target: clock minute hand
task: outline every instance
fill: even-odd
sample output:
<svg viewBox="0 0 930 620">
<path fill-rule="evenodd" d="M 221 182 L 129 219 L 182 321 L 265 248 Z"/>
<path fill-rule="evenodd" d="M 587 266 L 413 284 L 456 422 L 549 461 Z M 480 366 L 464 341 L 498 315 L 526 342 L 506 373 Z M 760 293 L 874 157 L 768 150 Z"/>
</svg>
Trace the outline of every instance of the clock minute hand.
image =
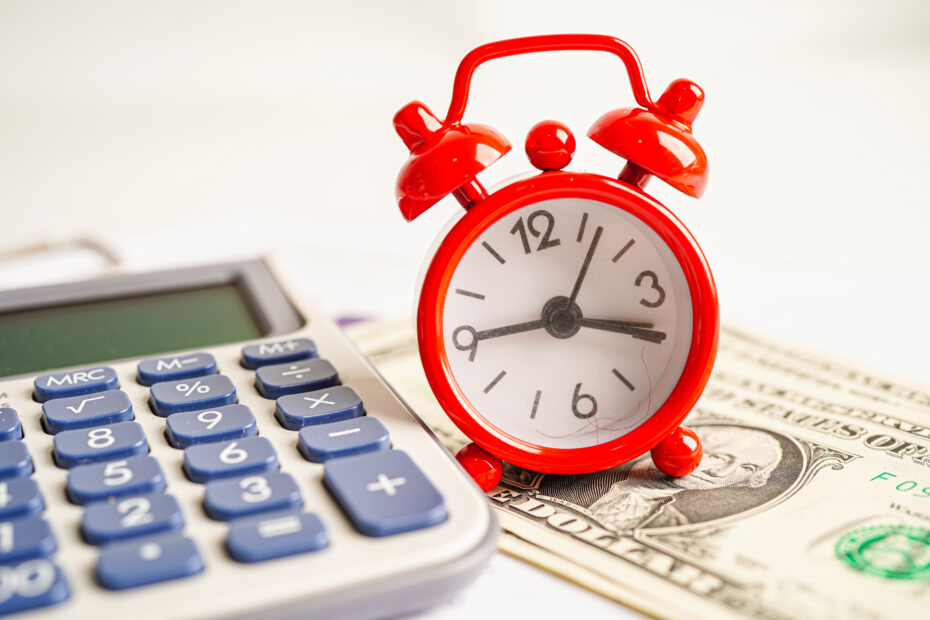
<svg viewBox="0 0 930 620">
<path fill-rule="evenodd" d="M 566 304 L 565 308 L 571 308 L 575 301 L 579 293 L 580 289 L 585 277 L 604 227 L 598 226 L 593 237 L 592 241 L 575 282 L 569 298 Z"/>
<path fill-rule="evenodd" d="M 656 330 L 648 329 L 652 327 L 652 323 L 641 323 L 628 321 L 624 321 L 601 319 L 595 319 L 584 317 L 579 319 L 579 324 L 584 327 L 609 331 L 631 335 L 635 338 L 657 343 L 661 343 L 667 336 L 666 332 L 661 332 Z"/>
</svg>

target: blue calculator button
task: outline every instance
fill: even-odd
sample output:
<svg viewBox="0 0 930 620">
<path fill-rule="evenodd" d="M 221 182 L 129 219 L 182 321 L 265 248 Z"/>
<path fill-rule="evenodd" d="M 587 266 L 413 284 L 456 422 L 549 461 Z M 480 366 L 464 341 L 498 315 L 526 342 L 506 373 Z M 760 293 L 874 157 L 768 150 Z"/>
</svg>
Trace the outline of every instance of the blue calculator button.
<svg viewBox="0 0 930 620">
<path fill-rule="evenodd" d="M 388 431 L 380 421 L 372 417 L 360 417 L 332 423 L 305 427 L 300 430 L 298 448 L 305 458 L 313 462 L 323 462 L 330 459 L 351 456 L 368 452 L 390 448 L 390 440 Z"/>
<path fill-rule="evenodd" d="M 164 381 L 177 380 L 217 373 L 217 363 L 211 354 L 203 352 L 198 352 L 182 355 L 144 360 L 138 364 L 138 382 L 143 385 L 148 386 Z"/>
<path fill-rule="evenodd" d="M 101 544 L 133 537 L 183 529 L 184 521 L 180 506 L 174 497 L 161 493 L 128 497 L 111 502 L 102 502 L 90 504 L 83 513 L 82 529 L 85 539 L 92 544 Z"/>
<path fill-rule="evenodd" d="M 363 416 L 363 403 L 358 394 L 352 389 L 346 386 L 334 386 L 305 393 L 292 394 L 280 397 L 276 402 L 275 417 L 284 428 L 291 430 L 298 430 L 308 425 L 332 422 Z"/>
<path fill-rule="evenodd" d="M 442 496 L 422 473 L 406 453 L 396 450 L 386 450 L 327 461 L 324 467 L 324 483 L 349 518 L 361 533 L 371 536 L 385 536 L 435 525 L 446 520 L 446 510 Z"/>
<path fill-rule="evenodd" d="M 18 560 L 50 556 L 56 551 L 57 545 L 53 534 L 47 522 L 39 517 L 29 517 L 25 518 L 5 521 L 0 522 L 0 564 L 6 564 Z"/>
<path fill-rule="evenodd" d="M 139 455 L 148 453 L 148 446 L 142 426 L 136 422 L 120 422 L 115 424 L 87 429 L 63 431 L 55 435 L 53 442 L 53 452 L 56 463 L 62 468 L 70 468 L 78 465 Z"/>
<path fill-rule="evenodd" d="M 169 443 L 175 448 L 183 448 L 193 445 L 221 441 L 257 435 L 257 429 L 255 417 L 247 406 L 240 404 L 235 404 L 204 410 L 172 414 L 167 419 L 166 437 Z"/>
<path fill-rule="evenodd" d="M 68 599 L 70 592 L 67 582 L 61 570 L 48 559 L 38 558 L 24 561 L 16 565 L 0 565 L 0 615 L 4 615 L 60 603 Z"/>
<path fill-rule="evenodd" d="M 99 426 L 133 419 L 133 411 L 131 402 L 125 391 L 111 390 L 98 393 L 51 400 L 43 403 L 43 424 L 46 432 L 53 434 L 66 430 Z"/>
<path fill-rule="evenodd" d="M 296 338 L 288 340 L 266 343 L 254 344 L 243 347 L 241 365 L 246 368 L 254 370 L 262 366 L 312 358 L 316 356 L 316 347 L 313 341 L 307 338 Z"/>
<path fill-rule="evenodd" d="M 189 478 L 195 482 L 204 482 L 219 478 L 245 475 L 251 473 L 274 470 L 278 467 L 276 453 L 270 441 L 266 437 L 255 436 L 230 441 L 190 446 L 184 451 L 184 468 Z"/>
<path fill-rule="evenodd" d="M 11 408 L 0 408 L 0 441 L 16 440 L 23 438 L 23 432 L 17 412 Z"/>
<path fill-rule="evenodd" d="M 260 394 L 266 398 L 277 398 L 284 395 L 315 390 L 336 385 L 339 381 L 338 372 L 327 359 L 316 358 L 296 362 L 262 367 L 256 371 L 256 387 Z"/>
<path fill-rule="evenodd" d="M 119 388 L 118 378 L 116 372 L 113 368 L 105 366 L 99 366 L 66 372 L 41 375 L 34 380 L 34 399 L 39 402 L 45 402 L 52 399 L 69 397 Z"/>
<path fill-rule="evenodd" d="M 6 479 L 30 476 L 34 470 L 32 460 L 29 454 L 25 443 L 19 440 L 0 443 L 0 479 Z"/>
<path fill-rule="evenodd" d="M 40 514 L 44 510 L 45 504 L 37 483 L 33 479 L 23 478 L 0 481 L 0 519 L 28 516 Z"/>
<path fill-rule="evenodd" d="M 236 390 L 231 380 L 226 375 L 210 375 L 204 377 L 157 383 L 150 388 L 152 406 L 156 414 L 164 417 L 177 412 L 205 409 L 236 403 Z"/>
<path fill-rule="evenodd" d="M 99 582 L 108 589 L 121 590 L 195 575 L 203 571 L 204 565 L 200 552 L 194 542 L 188 538 L 177 535 L 166 535 L 136 541 L 117 543 L 104 547 L 101 551 L 97 567 L 97 574 Z"/>
<path fill-rule="evenodd" d="M 237 521 L 230 526 L 227 542 L 227 547 L 232 557 L 240 562 L 256 562 L 323 549 L 328 546 L 328 537 L 322 522 L 314 513 L 288 513 L 268 516 Z"/>
<path fill-rule="evenodd" d="M 165 479 L 161 468 L 155 458 L 145 455 L 124 459 L 78 466 L 69 470 L 67 478 L 67 490 L 69 498 L 73 503 L 82 504 L 130 495 L 139 495 L 163 491 L 165 487 Z"/>
<path fill-rule="evenodd" d="M 207 514 L 217 520 L 230 520 L 259 513 L 299 508 L 302 502 L 300 492 L 293 478 L 288 474 L 277 471 L 244 476 L 240 478 L 214 481 L 206 485 L 204 503 Z"/>
</svg>

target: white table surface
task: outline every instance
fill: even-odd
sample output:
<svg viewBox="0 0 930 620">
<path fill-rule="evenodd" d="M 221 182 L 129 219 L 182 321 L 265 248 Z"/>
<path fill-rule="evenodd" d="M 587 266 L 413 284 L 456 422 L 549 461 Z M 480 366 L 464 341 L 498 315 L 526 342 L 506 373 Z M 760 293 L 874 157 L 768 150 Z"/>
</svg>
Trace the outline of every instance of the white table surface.
<svg viewBox="0 0 930 620">
<path fill-rule="evenodd" d="M 454 70 L 462 56 L 479 43 L 514 36 L 553 32 L 601 32 L 628 40 L 640 55 L 654 97 L 675 77 L 690 77 L 705 89 L 708 99 L 693 131 L 708 153 L 711 180 L 704 198 L 697 202 L 654 180 L 648 190 L 680 216 L 702 244 L 717 278 L 724 321 L 930 384 L 930 201 L 927 197 L 930 127 L 925 120 L 930 93 L 930 4 L 922 0 L 867 2 L 786 0 L 769 7 L 724 1 L 606 2 L 247 2 L 243 1 L 71 2 L 5 0 L 0 9 L 0 259 L 22 246 L 88 236 L 99 238 L 131 269 L 191 264 L 274 252 L 333 315 L 409 315 L 420 264 L 437 232 L 459 207 L 448 199 L 410 225 L 403 222 L 393 200 L 394 179 L 407 154 L 390 123 L 394 112 L 412 98 L 424 101 L 441 117 L 448 103 Z M 589 125 L 608 109 L 634 105 L 624 72 L 615 58 L 601 54 L 562 53 L 498 61 L 478 70 L 466 119 L 491 124 L 509 136 L 515 150 L 481 177 L 488 185 L 530 168 L 522 154 L 523 135 L 536 121 L 554 117 L 570 125 L 580 141 L 573 168 L 612 174 L 620 168 L 618 159 L 583 137 Z M 488 573 L 447 607 L 431 612 L 437 617 L 454 617 L 482 609 L 552 612 L 555 599 L 569 612 L 583 605 L 596 618 L 621 608 L 504 556 L 497 556 Z M 95 268 L 94 260 L 75 254 L 63 262 L 0 261 L 0 287 L 68 279 Z"/>
</svg>

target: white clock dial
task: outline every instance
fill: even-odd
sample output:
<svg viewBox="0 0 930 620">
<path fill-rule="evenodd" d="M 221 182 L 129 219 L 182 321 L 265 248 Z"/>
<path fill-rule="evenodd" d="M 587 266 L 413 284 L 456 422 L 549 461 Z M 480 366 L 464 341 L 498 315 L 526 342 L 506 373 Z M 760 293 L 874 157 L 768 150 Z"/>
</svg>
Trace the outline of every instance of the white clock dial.
<svg viewBox="0 0 930 620">
<path fill-rule="evenodd" d="M 589 199 L 566 198 L 539 202 L 510 213 L 491 225 L 467 250 L 455 270 L 443 305 L 443 342 L 454 381 L 462 397 L 490 423 L 510 435 L 536 445 L 566 449 L 599 445 L 621 437 L 643 423 L 665 402 L 681 376 L 692 340 L 692 302 L 685 276 L 670 249 L 649 226 L 621 209 Z"/>
</svg>

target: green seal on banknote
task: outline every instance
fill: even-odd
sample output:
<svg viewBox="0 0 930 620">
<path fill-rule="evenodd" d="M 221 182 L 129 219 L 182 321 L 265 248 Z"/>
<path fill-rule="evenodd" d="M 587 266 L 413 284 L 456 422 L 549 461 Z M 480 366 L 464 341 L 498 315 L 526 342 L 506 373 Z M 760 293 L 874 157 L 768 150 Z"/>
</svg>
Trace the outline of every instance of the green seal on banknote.
<svg viewBox="0 0 930 620">
<path fill-rule="evenodd" d="M 843 535 L 835 545 L 835 555 L 847 565 L 861 572 L 889 579 L 921 581 L 930 581 L 930 530 L 920 527 L 887 525 L 866 527 L 853 530 Z"/>
</svg>

